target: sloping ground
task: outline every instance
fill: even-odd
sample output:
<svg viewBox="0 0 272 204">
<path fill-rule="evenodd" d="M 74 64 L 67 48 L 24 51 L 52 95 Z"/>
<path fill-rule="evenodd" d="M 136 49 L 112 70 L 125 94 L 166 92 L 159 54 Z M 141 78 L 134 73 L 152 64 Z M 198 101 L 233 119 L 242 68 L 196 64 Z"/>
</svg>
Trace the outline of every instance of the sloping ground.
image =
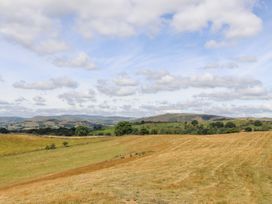
<svg viewBox="0 0 272 204">
<path fill-rule="evenodd" d="M 199 114 L 181 113 L 168 113 L 166 114 L 159 115 L 143 118 L 138 119 L 135 121 L 156 122 L 190 122 L 194 120 L 202 121 L 206 121 L 221 120 L 232 119 L 227 117 L 221 116 L 211 115 L 203 114 Z"/>
<path fill-rule="evenodd" d="M 123 154 L 103 162 L 77 168 L 48 176 L 44 176 L 19 185 L 15 185 L 0 189 L 0 203 L 121 203 L 271 203 L 272 197 L 272 133 L 263 132 L 261 133 L 245 133 L 215 136 L 168 136 L 128 137 L 118 138 L 118 144 L 126 148 Z"/>
</svg>

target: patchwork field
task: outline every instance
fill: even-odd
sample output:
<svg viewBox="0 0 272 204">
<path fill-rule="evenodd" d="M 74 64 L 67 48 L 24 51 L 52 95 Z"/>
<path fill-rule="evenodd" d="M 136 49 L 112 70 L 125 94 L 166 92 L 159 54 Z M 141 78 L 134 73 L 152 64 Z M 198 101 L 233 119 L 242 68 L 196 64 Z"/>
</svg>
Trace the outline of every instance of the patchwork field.
<svg viewBox="0 0 272 204">
<path fill-rule="evenodd" d="M 0 135 L 0 203 L 126 203 L 267 203 L 271 203 L 272 197 L 272 132 L 258 132 L 256 133 L 246 133 L 206 136 L 173 135 L 116 137 L 98 138 L 72 139 L 43 138 L 24 135 L 25 136 L 12 135 L 8 136 Z M 53 150 L 45 150 L 44 145 L 55 143 L 57 148 Z M 69 141 L 70 147 L 63 147 L 63 141 Z"/>
</svg>

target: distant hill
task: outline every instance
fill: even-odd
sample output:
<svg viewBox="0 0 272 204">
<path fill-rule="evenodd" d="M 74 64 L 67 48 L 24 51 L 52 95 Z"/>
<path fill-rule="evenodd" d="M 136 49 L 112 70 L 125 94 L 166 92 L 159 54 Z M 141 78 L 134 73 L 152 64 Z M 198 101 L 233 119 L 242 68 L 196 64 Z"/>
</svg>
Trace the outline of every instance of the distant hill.
<svg viewBox="0 0 272 204">
<path fill-rule="evenodd" d="M 132 120 L 133 118 L 126 117 L 112 116 L 102 116 L 80 115 L 61 115 L 59 116 L 37 116 L 30 118 L 8 117 L 0 117 L 0 127 L 4 127 L 9 129 L 12 130 L 19 130 L 36 129 L 49 127 L 51 128 L 55 128 L 64 127 L 69 128 L 80 125 L 86 126 L 91 128 L 97 125 L 97 124 L 102 125 L 113 125 L 121 121 L 123 121 Z"/>
<path fill-rule="evenodd" d="M 20 122 L 24 121 L 26 119 L 19 117 L 0 117 L 0 124 L 6 124 Z"/>
<path fill-rule="evenodd" d="M 233 119 L 231 118 L 222 116 L 203 114 L 199 114 L 181 113 L 168 113 L 166 114 L 165 114 L 154 116 L 137 119 L 136 121 L 155 122 L 189 122 L 194 120 L 203 121 L 207 121 L 222 120 Z"/>
<path fill-rule="evenodd" d="M 94 123 L 103 124 L 113 124 L 117 123 L 121 121 L 127 120 L 131 120 L 133 118 L 128 117 L 112 116 L 108 116 L 90 115 L 62 115 L 58 116 L 36 116 L 30 119 L 30 120 L 35 121 L 55 120 L 64 121 L 86 121 Z"/>
</svg>

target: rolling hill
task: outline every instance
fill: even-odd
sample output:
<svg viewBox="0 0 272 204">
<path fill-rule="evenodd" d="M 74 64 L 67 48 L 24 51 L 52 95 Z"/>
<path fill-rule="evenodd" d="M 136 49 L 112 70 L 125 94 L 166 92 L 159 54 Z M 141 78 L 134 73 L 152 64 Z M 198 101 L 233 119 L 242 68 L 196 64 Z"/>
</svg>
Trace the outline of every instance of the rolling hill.
<svg viewBox="0 0 272 204">
<path fill-rule="evenodd" d="M 202 114 L 181 113 L 168 113 L 166 114 L 165 114 L 154 116 L 137 119 L 137 121 L 154 122 L 191 122 L 192 120 L 205 121 L 221 120 L 232 119 L 228 117 L 214 115 Z"/>
</svg>

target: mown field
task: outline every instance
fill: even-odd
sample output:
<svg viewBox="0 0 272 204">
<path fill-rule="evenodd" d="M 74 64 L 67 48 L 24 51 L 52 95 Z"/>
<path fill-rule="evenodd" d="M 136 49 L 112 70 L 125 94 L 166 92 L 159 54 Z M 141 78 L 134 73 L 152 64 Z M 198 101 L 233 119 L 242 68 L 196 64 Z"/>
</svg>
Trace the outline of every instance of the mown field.
<svg viewBox="0 0 272 204">
<path fill-rule="evenodd" d="M 0 157 L 0 203 L 112 203 L 267 203 L 271 203 L 272 197 L 272 132 L 253 132 L 211 136 L 175 135 L 139 136 L 109 137 L 105 138 L 69 139 L 70 147 L 63 147 L 62 142 L 68 139 L 44 138 L 30 136 L 0 135 L 1 152 Z M 58 148 L 54 150 L 43 150 L 45 144 L 55 142 Z"/>
</svg>

